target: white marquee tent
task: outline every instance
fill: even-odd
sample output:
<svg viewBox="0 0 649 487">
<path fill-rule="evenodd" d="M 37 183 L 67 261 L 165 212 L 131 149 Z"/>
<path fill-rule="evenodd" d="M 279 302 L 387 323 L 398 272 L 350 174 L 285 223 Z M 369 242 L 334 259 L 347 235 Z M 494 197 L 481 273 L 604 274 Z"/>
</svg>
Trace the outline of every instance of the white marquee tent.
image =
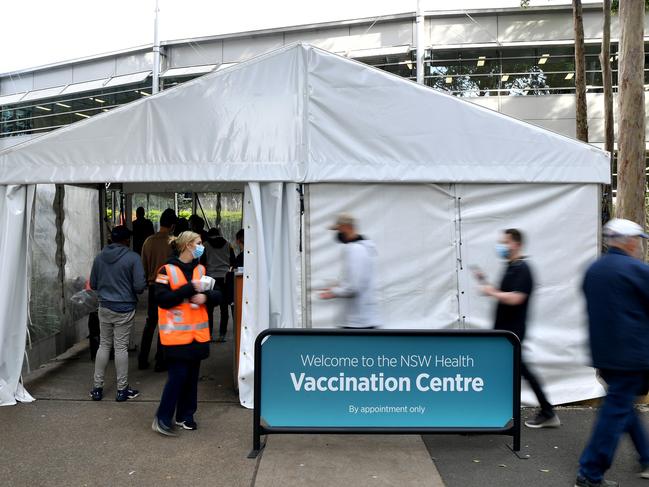
<svg viewBox="0 0 649 487">
<path fill-rule="evenodd" d="M 560 404 L 603 394 L 588 363 L 584 309 L 578 286 L 585 266 L 598 255 L 600 184 L 609 182 L 609 156 L 601 150 L 305 44 L 295 44 L 45 135 L 0 153 L 0 264 L 6 278 L 0 285 L 0 405 L 31 399 L 19 382 L 25 344 L 29 288 L 30 237 L 35 184 L 117 184 L 151 185 L 200 184 L 204 189 L 235 181 L 245 187 L 244 214 L 246 241 L 243 322 L 239 380 L 241 404 L 251 408 L 253 391 L 253 340 L 266 327 L 314 327 L 334 325 L 337 303 L 317 300 L 316 291 L 339 274 L 339 249 L 326 229 L 338 211 L 351 211 L 360 219 L 361 230 L 374 240 L 379 250 L 379 299 L 387 328 L 490 328 L 494 303 L 478 294 L 467 267 L 478 263 L 495 281 L 502 266 L 491 250 L 500 230 L 518 226 L 529 236 L 528 249 L 537 279 L 524 355 L 546 384 L 551 401 Z M 524 391 L 523 401 L 533 403 L 530 391 Z"/>
</svg>

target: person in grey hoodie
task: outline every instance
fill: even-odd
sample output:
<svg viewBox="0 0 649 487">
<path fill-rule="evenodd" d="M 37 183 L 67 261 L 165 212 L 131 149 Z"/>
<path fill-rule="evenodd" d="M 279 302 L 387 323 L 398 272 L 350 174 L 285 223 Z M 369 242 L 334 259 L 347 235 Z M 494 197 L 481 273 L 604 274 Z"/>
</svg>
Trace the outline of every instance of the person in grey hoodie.
<svg viewBox="0 0 649 487">
<path fill-rule="evenodd" d="M 345 244 L 344 251 L 343 275 L 337 285 L 331 288 L 322 290 L 318 296 L 322 299 L 328 299 L 343 298 L 343 303 L 342 315 L 338 324 L 344 328 L 367 329 L 379 327 L 382 323 L 379 312 L 376 291 L 376 263 L 377 253 L 374 243 L 357 233 L 355 220 L 353 216 L 344 213 L 339 215 L 334 225 L 329 228 L 337 232 L 336 238 L 339 242 Z"/>
<path fill-rule="evenodd" d="M 90 394 L 92 399 L 96 401 L 103 399 L 104 376 L 112 346 L 115 350 L 115 364 L 117 379 L 117 390 L 116 401 L 120 402 L 137 397 L 140 392 L 129 387 L 128 380 L 128 344 L 137 304 L 137 294 L 141 294 L 146 287 L 146 279 L 140 256 L 130 249 L 131 231 L 125 226 L 114 226 L 111 235 L 112 243 L 104 248 L 94 260 L 90 278 L 90 288 L 97 291 L 99 300 L 100 344 L 95 360 L 94 381 L 93 388 Z"/>
</svg>

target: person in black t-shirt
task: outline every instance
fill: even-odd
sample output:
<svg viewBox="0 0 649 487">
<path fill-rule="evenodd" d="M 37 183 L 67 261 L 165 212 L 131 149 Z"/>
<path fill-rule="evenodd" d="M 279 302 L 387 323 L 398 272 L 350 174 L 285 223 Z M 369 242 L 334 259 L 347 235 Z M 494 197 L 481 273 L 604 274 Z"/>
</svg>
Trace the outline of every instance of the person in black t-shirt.
<svg viewBox="0 0 649 487">
<path fill-rule="evenodd" d="M 507 265 L 499 289 L 486 283 L 484 275 L 479 271 L 474 271 L 477 279 L 482 283 L 481 290 L 484 295 L 493 297 L 498 301 L 495 320 L 494 329 L 511 331 L 516 334 L 522 343 L 525 337 L 527 312 L 529 301 L 533 291 L 533 278 L 531 270 L 522 253 L 523 235 L 518 229 L 506 229 L 495 249 L 502 258 L 507 260 Z M 534 392 L 541 406 L 541 410 L 535 418 L 524 423 L 528 427 L 533 428 L 556 427 L 560 426 L 560 421 L 546 397 L 536 377 L 521 360 L 521 374 L 527 381 Z"/>
<path fill-rule="evenodd" d="M 143 207 L 138 207 L 136 211 L 136 219 L 132 221 L 133 249 L 136 253 L 141 254 L 142 247 L 144 242 L 147 238 L 155 233 L 154 227 L 152 221 L 146 218 L 145 217 L 145 211 Z"/>
</svg>

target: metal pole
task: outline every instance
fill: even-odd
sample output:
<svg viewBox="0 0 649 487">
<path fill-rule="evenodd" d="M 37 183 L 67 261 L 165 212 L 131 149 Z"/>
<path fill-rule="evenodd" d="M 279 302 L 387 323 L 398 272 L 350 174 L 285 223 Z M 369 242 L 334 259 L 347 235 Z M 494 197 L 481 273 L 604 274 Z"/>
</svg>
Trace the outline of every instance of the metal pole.
<svg viewBox="0 0 649 487">
<path fill-rule="evenodd" d="M 425 42 L 425 35 L 424 26 L 425 24 L 423 12 L 421 8 L 421 0 L 417 0 L 416 23 L 416 78 L 418 84 L 424 84 L 424 64 Z"/>
<path fill-rule="evenodd" d="M 153 61 L 152 89 L 152 94 L 155 94 L 159 92 L 159 83 L 160 61 L 160 49 L 158 21 L 158 15 L 159 11 L 158 4 L 159 0 L 156 0 L 155 10 L 154 25 Z"/>
</svg>

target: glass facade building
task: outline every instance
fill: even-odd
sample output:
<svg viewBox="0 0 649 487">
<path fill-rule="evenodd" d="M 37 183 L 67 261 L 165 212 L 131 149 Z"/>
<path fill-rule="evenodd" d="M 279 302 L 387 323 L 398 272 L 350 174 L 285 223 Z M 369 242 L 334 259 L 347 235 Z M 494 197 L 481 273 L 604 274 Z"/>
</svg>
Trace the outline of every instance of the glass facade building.
<svg viewBox="0 0 649 487">
<path fill-rule="evenodd" d="M 571 137 L 575 136 L 574 105 L 575 78 L 573 29 L 570 2 L 563 6 L 526 8 L 486 9 L 457 12 L 426 12 L 424 26 L 424 82 L 429 86 Z M 151 49 L 138 48 L 121 52 L 0 75 L 0 150 L 31 137 L 105 112 L 151 94 L 153 61 Z M 164 90 L 210 72 L 224 68 L 297 41 L 303 41 L 411 80 L 416 80 L 416 25 L 414 14 L 403 14 L 372 19 L 362 19 L 166 42 L 162 46 L 160 88 Z M 602 16 L 601 5 L 584 5 L 584 26 L 586 46 L 586 78 L 589 108 L 590 143 L 603 146 L 602 74 L 599 60 Z M 614 92 L 617 88 L 617 70 L 619 27 L 613 17 L 611 55 Z M 649 87 L 649 75 L 646 69 L 645 81 Z"/>
</svg>

